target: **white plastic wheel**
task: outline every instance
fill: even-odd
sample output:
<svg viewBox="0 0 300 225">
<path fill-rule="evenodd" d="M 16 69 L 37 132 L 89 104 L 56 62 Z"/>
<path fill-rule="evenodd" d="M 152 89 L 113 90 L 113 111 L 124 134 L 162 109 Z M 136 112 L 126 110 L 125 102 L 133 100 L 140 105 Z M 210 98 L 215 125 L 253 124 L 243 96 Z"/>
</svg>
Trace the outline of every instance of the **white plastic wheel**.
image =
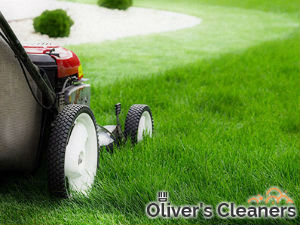
<svg viewBox="0 0 300 225">
<path fill-rule="evenodd" d="M 152 119 L 150 113 L 148 111 L 144 111 L 142 114 L 140 119 L 138 128 L 137 141 L 138 142 L 142 141 L 144 136 L 148 136 L 152 137 Z"/>
<path fill-rule="evenodd" d="M 135 144 L 143 140 L 145 136 L 147 136 L 152 137 L 153 129 L 153 120 L 151 111 L 148 105 L 140 104 L 135 104 L 130 107 L 130 108 L 127 114 L 125 122 L 125 128 L 124 133 L 126 138 L 128 139 L 130 138 L 132 143 Z"/>
<path fill-rule="evenodd" d="M 95 177 L 97 169 L 97 159 L 98 155 L 97 142 L 97 136 L 94 124 L 92 118 L 86 113 L 82 113 L 75 119 L 74 126 L 69 137 L 68 143 L 66 147 L 64 169 L 65 175 L 67 179 L 70 192 L 74 192 L 81 193 L 86 195 L 88 190 L 89 190 L 94 182 Z"/>
</svg>

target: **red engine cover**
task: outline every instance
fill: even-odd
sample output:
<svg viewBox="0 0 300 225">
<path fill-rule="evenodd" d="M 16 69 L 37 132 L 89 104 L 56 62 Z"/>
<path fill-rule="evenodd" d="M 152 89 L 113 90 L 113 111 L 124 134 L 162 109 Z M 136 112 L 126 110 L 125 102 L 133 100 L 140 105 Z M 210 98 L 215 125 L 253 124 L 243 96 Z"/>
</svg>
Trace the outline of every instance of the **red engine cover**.
<svg viewBox="0 0 300 225">
<path fill-rule="evenodd" d="M 82 77 L 82 72 L 80 63 L 79 59 L 75 53 L 62 47 L 58 46 L 23 46 L 27 54 L 50 54 L 52 58 L 54 58 L 56 61 L 58 69 L 58 73 L 57 74 L 58 78 L 62 78 L 77 74 L 79 79 L 83 78 Z"/>
</svg>

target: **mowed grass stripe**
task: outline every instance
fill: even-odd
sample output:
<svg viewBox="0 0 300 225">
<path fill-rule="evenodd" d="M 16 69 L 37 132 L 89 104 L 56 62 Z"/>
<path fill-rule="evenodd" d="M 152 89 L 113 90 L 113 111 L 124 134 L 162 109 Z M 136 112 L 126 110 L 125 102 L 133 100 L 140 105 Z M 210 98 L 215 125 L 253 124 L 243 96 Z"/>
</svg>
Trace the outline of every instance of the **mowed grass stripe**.
<svg viewBox="0 0 300 225">
<path fill-rule="evenodd" d="M 213 6 L 202 4 L 190 5 L 180 1 L 177 6 L 168 2 L 171 9 L 176 9 L 183 5 L 187 6 L 186 12 L 203 19 L 201 24 L 192 28 L 152 35 L 126 38 L 115 41 L 109 41 L 98 44 L 85 44 L 77 46 L 70 46 L 79 56 L 83 65 L 84 71 L 93 84 L 98 87 L 113 84 L 116 80 L 141 77 L 160 73 L 171 69 L 175 67 L 187 65 L 201 59 L 217 58 L 224 54 L 233 52 L 238 53 L 252 46 L 257 45 L 265 41 L 284 38 L 293 32 L 295 28 L 299 27 L 299 22 L 294 17 L 284 14 L 275 14 L 271 12 L 265 12 L 254 10 L 249 10 L 237 8 Z"/>
</svg>

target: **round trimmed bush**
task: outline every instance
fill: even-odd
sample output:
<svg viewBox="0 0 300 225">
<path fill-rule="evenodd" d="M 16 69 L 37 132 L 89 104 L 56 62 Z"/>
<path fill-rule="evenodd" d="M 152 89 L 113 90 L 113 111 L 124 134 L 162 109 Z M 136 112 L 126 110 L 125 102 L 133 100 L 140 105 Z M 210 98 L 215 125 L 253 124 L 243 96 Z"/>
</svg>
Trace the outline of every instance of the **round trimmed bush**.
<svg viewBox="0 0 300 225">
<path fill-rule="evenodd" d="M 35 18 L 34 17 L 33 25 L 36 32 L 40 32 L 42 34 L 46 34 L 50 37 L 68 37 L 70 33 L 70 29 L 73 24 L 74 24 L 73 20 L 69 17 L 65 11 L 61 9 L 56 9 L 58 10 L 46 10 L 39 16 Z"/>
<path fill-rule="evenodd" d="M 132 0 L 98 0 L 98 5 L 101 6 L 108 8 L 115 9 L 125 10 L 129 8 L 129 7 L 133 5 Z"/>
</svg>

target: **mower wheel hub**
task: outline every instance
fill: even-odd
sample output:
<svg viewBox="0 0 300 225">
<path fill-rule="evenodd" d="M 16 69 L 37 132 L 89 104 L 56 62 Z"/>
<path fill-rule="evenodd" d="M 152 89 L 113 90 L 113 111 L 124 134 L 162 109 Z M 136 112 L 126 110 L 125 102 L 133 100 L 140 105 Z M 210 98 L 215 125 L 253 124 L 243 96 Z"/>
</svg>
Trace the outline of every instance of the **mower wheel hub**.
<svg viewBox="0 0 300 225">
<path fill-rule="evenodd" d="M 143 136 L 146 135 L 152 137 L 152 120 L 149 112 L 145 110 L 141 116 L 139 123 L 138 129 L 137 140 L 138 142 L 143 140 Z"/>
<path fill-rule="evenodd" d="M 95 160 L 97 157 L 97 138 L 95 134 L 95 128 L 92 120 L 88 114 L 82 112 L 77 118 L 74 124 L 75 124 L 70 135 L 68 143 L 66 148 L 65 159 L 65 175 L 68 179 L 69 185 L 70 190 L 86 194 L 86 191 L 90 188 L 94 181 L 94 177 L 96 173 L 97 167 L 97 161 Z"/>
</svg>

